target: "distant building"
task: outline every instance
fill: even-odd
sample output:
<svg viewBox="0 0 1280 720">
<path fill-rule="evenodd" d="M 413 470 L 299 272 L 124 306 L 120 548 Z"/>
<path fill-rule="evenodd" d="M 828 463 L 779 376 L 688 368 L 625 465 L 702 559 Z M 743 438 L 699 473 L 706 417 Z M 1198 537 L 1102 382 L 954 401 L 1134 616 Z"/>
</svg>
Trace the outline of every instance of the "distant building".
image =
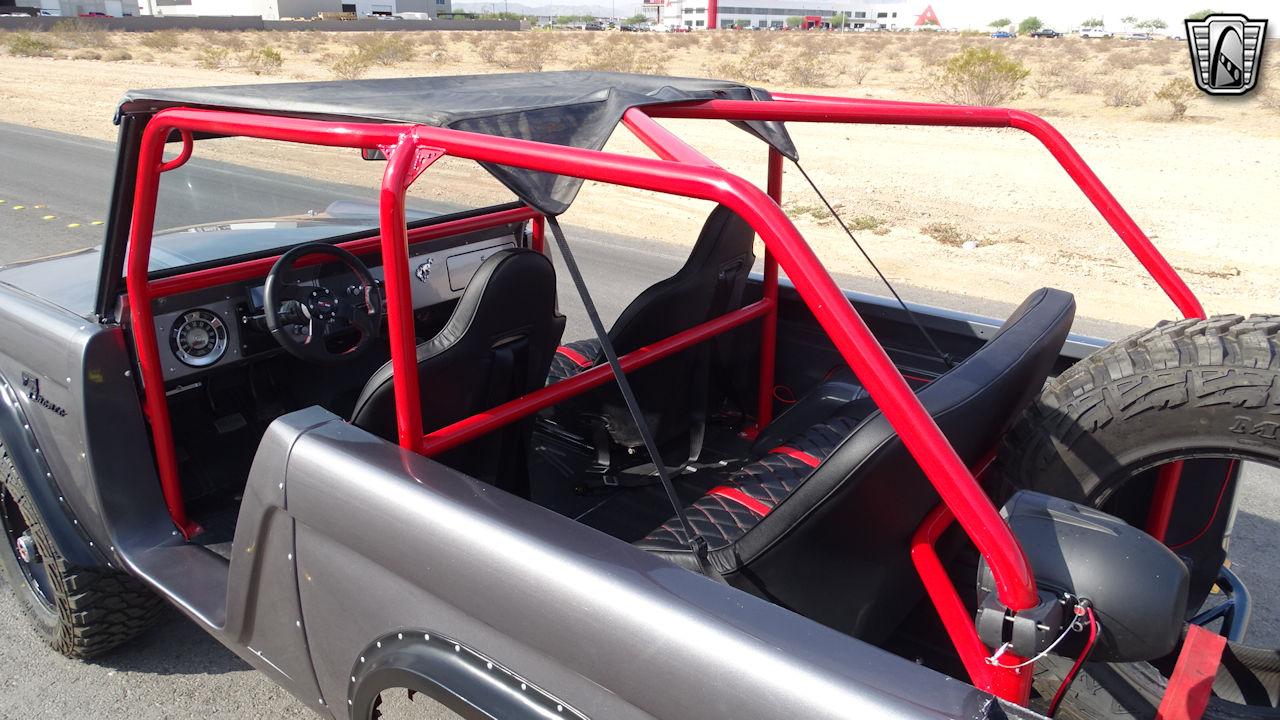
<svg viewBox="0 0 1280 720">
<path fill-rule="evenodd" d="M 139 0 L 25 0 L 15 3 L 18 5 L 37 8 L 42 16 L 75 17 L 81 15 L 103 15 L 117 17 L 140 15 Z M 16 4 L 0 2 L 0 7 Z"/>
<path fill-rule="evenodd" d="M 906 12 L 905 6 L 899 3 L 817 0 L 644 0 L 644 11 L 649 23 L 665 25 L 669 28 L 706 29 L 713 26 L 723 29 L 735 27 L 780 29 L 786 26 L 788 17 L 799 17 L 803 27 L 828 27 L 836 23 L 849 30 L 895 29 L 911 27 L 915 20 L 915 14 Z"/>
<path fill-rule="evenodd" d="M 375 15 L 389 16 L 404 12 L 427 13 L 433 18 L 439 14 L 452 12 L 451 0 L 356 0 L 352 3 L 341 0 L 135 0 L 140 6 L 141 14 L 172 17 L 211 16 L 247 16 L 273 20 L 288 18 L 314 18 L 323 13 L 352 13 L 360 17 Z M 62 2 L 77 2 L 80 0 L 62 0 Z"/>
</svg>

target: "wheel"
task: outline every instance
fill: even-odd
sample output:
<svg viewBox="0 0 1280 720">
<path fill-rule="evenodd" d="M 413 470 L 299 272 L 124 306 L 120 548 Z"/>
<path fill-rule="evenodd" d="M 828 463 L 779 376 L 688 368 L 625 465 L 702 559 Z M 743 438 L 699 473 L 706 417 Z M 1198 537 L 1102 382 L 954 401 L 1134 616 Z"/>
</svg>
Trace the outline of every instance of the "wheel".
<svg viewBox="0 0 1280 720">
<path fill-rule="evenodd" d="M 1169 322 L 1127 337 L 1087 357 L 1047 384 L 1040 398 L 1008 434 L 1000 455 L 1000 475 L 1005 493 L 1022 487 L 1077 501 L 1111 512 L 1140 528 L 1152 528 L 1158 514 L 1151 511 L 1161 468 L 1177 461 L 1184 470 L 1164 539 L 1188 564 L 1192 581 L 1188 609 L 1194 613 L 1211 593 L 1226 561 L 1226 539 L 1241 462 L 1280 466 L 1280 316 L 1252 315 Z M 1058 718 L 1153 718 L 1177 654 L 1152 662 L 1116 664 L 1086 663 L 1059 710 Z M 1275 651 L 1231 642 L 1205 718 L 1279 718 L 1280 660 Z M 1073 661 L 1053 656 L 1037 665 L 1036 688 L 1043 697 L 1052 697 Z"/>
<path fill-rule="evenodd" d="M 3 532 L 6 547 L 0 549 L 0 566 L 19 605 L 39 635 L 56 650 L 70 658 L 88 658 L 102 654 L 135 637 L 147 628 L 162 609 L 162 600 L 132 577 L 109 569 L 76 567 L 64 559 L 43 526 L 28 497 L 26 487 L 4 446 L 0 444 L 0 528 Z"/>
</svg>

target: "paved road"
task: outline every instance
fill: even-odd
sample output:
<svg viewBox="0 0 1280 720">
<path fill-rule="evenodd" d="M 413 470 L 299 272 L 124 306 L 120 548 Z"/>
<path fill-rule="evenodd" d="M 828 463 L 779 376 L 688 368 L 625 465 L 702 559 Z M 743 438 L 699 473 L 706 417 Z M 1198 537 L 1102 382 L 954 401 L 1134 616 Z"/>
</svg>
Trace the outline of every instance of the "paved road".
<svg viewBox="0 0 1280 720">
<path fill-rule="evenodd" d="M 68 662 L 41 646 L 26 628 L 10 595 L 0 592 L 0 719 L 38 717 L 84 717 L 90 712 L 100 720 L 160 718 L 311 718 L 310 712 L 191 623 L 173 612 L 140 642 L 97 663 Z M 114 172 L 114 148 L 108 143 L 0 124 L 0 264 L 99 244 Z M 317 198 L 365 200 L 369 190 L 342 185 L 310 183 L 300 188 L 293 177 L 193 161 L 191 168 L 205 184 L 218 184 L 219 190 L 198 197 L 176 194 L 159 219 L 159 226 L 297 212 L 299 204 Z M 685 256 L 664 244 L 641 246 L 624 238 L 571 227 L 566 230 L 605 319 L 614 318 L 634 295 L 649 283 L 676 270 Z M 1280 485 L 1259 472 L 1252 472 L 1241 500 L 1242 507 L 1233 554 L 1238 571 L 1250 582 L 1260 606 L 1280 590 L 1270 546 L 1277 534 L 1277 512 L 1261 513 L 1260 508 L 1280 508 Z M 899 289 L 910 300 L 995 316 L 1005 316 L 1011 308 L 1005 304 L 905 286 Z M 574 289 L 560 266 L 560 296 L 571 321 L 568 337 L 584 336 L 590 331 L 576 306 Z M 1280 627 L 1272 616 L 1260 612 L 1253 627 L 1273 646 L 1280 646 Z M 1109 338 L 1128 331 L 1123 326 L 1085 320 L 1077 330 Z M 865 276 L 837 273 L 837 280 L 845 287 L 873 292 L 882 290 Z M 227 198 L 223 206 L 209 206 L 208 196 Z"/>
</svg>

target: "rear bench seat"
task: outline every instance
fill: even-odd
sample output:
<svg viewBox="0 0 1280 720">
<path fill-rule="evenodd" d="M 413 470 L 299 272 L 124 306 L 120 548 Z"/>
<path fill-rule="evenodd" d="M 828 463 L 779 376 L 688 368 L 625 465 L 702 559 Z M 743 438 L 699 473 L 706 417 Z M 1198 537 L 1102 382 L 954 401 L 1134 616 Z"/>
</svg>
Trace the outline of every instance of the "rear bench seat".
<svg viewBox="0 0 1280 720">
<path fill-rule="evenodd" d="M 753 461 L 735 470 L 686 509 L 691 528 L 709 542 L 711 565 L 730 583 L 844 632 L 876 642 L 888 635 L 917 602 L 921 589 L 909 562 L 909 539 L 939 498 L 898 437 L 859 386 L 830 381 L 813 390 L 766 429 L 757 440 Z M 1039 393 L 1060 353 L 1074 318 L 1074 301 L 1070 293 L 1043 288 L 1031 294 L 982 348 L 917 393 L 919 398 L 966 464 L 972 467 L 995 447 L 1006 430 Z M 672 518 L 635 544 L 696 572 L 699 568 L 677 518 Z"/>
</svg>

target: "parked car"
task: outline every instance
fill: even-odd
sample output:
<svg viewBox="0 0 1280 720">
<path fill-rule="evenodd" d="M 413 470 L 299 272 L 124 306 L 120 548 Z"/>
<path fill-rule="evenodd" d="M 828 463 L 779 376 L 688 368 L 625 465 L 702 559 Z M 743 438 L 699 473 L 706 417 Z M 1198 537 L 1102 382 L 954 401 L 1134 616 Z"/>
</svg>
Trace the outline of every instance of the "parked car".
<svg viewBox="0 0 1280 720">
<path fill-rule="evenodd" d="M 1111 38 L 1114 34 L 1102 28 L 1082 28 L 1079 32 L 1079 36 L 1083 39 L 1100 39 Z"/>
<path fill-rule="evenodd" d="M 1030 33 L 1030 36 L 1034 38 L 1058 38 L 1062 36 L 1062 34 L 1050 28 L 1042 28 Z"/>
<path fill-rule="evenodd" d="M 377 719 L 383 694 L 425 694 L 454 717 L 512 720 L 820 720 L 1062 717 L 1199 717 L 1224 666 L 1206 719 L 1274 716 L 1276 653 L 1244 644 L 1250 596 L 1228 552 L 1243 462 L 1279 464 L 1274 388 L 1280 387 L 1280 323 L 1274 315 L 1207 317 L 1196 296 L 1065 139 L 1044 120 L 1022 110 L 773 94 L 736 82 L 596 72 L 556 72 L 129 91 L 114 112 L 121 144 L 102 246 L 0 268 L 0 566 L 32 631 L 65 656 L 91 658 L 136 639 L 167 603 L 326 719 Z M 1044 144 L 1117 233 L 1183 318 L 1109 342 L 1072 333 L 1075 297 L 1044 286 L 1001 319 L 843 290 L 784 210 L 784 164 L 834 150 L 791 137 L 794 122 L 880 122 L 1021 129 Z M 645 256 L 683 238 L 608 235 L 601 277 L 584 278 L 573 251 L 595 218 L 578 212 L 564 228 L 558 218 L 598 182 L 708 203 L 706 219 L 688 231 L 684 264 L 638 293 L 606 327 L 590 291 L 615 280 L 623 242 Z M 351 187 L 295 181 L 254 208 L 303 207 L 283 217 L 236 216 L 261 173 L 202 179 L 261 140 L 305 145 L 308 165 L 328 151 L 381 161 L 368 205 L 346 199 Z M 767 177 L 748 179 L 715 164 L 656 119 L 739 124 L 743 156 L 757 155 Z M 477 173 L 465 189 L 432 212 L 407 208 L 406 193 L 444 155 Z M 622 125 L 659 159 L 599 149 Z M 594 337 L 565 338 L 565 287 Z M 510 202 L 463 204 L 481 179 L 501 184 Z M 156 220 L 200 212 L 198 225 Z"/>
<path fill-rule="evenodd" d="M 1128 33 L 1122 37 L 1126 40 L 1145 41 L 1149 41 L 1155 39 L 1152 34 L 1145 32 L 1136 32 L 1132 33 Z"/>
<path fill-rule="evenodd" d="M 1006 39 L 1015 37 L 1015 34 L 1007 31 L 997 31 L 990 34 L 990 37 L 993 38 Z"/>
</svg>

